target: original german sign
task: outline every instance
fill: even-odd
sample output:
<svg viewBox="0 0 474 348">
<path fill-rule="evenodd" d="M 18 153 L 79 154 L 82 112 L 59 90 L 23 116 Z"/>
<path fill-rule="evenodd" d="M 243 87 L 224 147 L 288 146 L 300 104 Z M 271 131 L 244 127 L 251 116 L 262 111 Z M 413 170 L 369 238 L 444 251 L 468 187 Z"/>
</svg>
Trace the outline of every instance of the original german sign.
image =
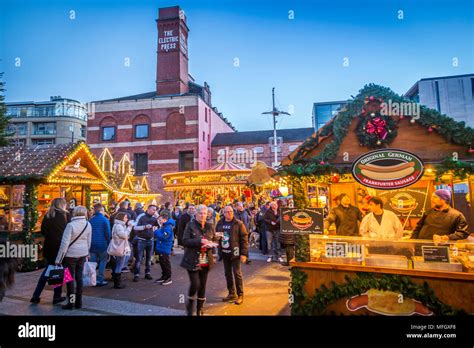
<svg viewBox="0 0 474 348">
<path fill-rule="evenodd" d="M 424 168 L 421 159 L 415 155 L 405 151 L 394 149 L 383 149 L 366 153 L 354 162 L 352 168 L 352 172 L 355 179 L 360 183 L 365 186 L 383 190 L 391 190 L 405 187 L 414 184 L 422 177 Z"/>
<path fill-rule="evenodd" d="M 280 225 L 282 233 L 308 233 L 323 234 L 323 209 L 321 208 L 293 209 L 291 208 L 282 208 L 280 216 L 281 218 Z"/>
</svg>

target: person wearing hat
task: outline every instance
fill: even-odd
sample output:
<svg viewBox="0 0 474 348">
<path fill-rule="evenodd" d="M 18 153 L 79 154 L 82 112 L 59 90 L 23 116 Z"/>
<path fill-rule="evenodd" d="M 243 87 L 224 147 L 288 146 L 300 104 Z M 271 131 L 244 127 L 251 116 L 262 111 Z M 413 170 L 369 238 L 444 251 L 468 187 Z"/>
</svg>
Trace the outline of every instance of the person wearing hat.
<svg viewBox="0 0 474 348">
<path fill-rule="evenodd" d="M 450 206 L 451 198 L 451 191 L 444 189 L 439 189 L 434 192 L 431 197 L 431 207 L 433 208 L 424 214 L 418 223 L 412 235 L 412 239 L 433 239 L 434 242 L 445 242 L 449 240 L 454 240 L 465 239 L 469 236 L 468 225 L 463 214 Z"/>
</svg>

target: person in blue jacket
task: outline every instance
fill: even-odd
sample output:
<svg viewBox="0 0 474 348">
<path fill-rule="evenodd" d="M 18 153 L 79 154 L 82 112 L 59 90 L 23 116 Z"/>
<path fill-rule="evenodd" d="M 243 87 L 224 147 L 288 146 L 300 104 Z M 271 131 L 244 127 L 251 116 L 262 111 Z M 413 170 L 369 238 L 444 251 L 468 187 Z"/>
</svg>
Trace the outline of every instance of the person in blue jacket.
<svg viewBox="0 0 474 348">
<path fill-rule="evenodd" d="M 97 262 L 98 266 L 97 281 L 96 286 L 104 286 L 108 284 L 105 280 L 104 274 L 108 257 L 107 251 L 108 245 L 111 239 L 111 232 L 109 220 L 104 215 L 105 211 L 103 205 L 99 203 L 94 205 L 94 214 L 89 221 L 92 227 L 92 234 L 90 250 L 90 262 Z"/>
<path fill-rule="evenodd" d="M 164 285 L 168 285 L 172 283 L 171 277 L 172 275 L 170 259 L 170 255 L 172 248 L 174 237 L 173 229 L 175 226 L 175 222 L 169 215 L 168 211 L 164 210 L 159 216 L 158 221 L 161 227 L 155 230 L 154 236 L 155 238 L 155 250 L 159 257 L 159 262 L 162 269 L 162 276 L 155 282 Z"/>
</svg>

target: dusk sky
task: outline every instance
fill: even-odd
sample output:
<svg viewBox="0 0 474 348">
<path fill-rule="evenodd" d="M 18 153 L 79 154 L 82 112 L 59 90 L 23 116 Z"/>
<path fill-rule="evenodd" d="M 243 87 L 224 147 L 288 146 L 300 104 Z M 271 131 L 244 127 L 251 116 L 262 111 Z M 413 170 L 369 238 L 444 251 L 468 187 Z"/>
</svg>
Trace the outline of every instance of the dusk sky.
<svg viewBox="0 0 474 348">
<path fill-rule="evenodd" d="M 0 72 L 4 72 L 7 101 L 43 101 L 56 94 L 84 102 L 119 97 L 152 91 L 155 87 L 158 8 L 179 5 L 185 11 L 190 30 L 189 39 L 190 72 L 198 84 L 207 81 L 211 87 L 213 103 L 240 131 L 271 128 L 270 116 L 260 115 L 271 108 L 271 87 L 276 87 L 278 107 L 286 112 L 292 104 L 295 114 L 283 118 L 278 128 L 311 127 L 312 103 L 348 99 L 366 84 L 372 82 L 389 87 L 402 95 L 420 78 L 474 73 L 474 0 L 317 1 L 313 0 L 277 1 L 184 0 L 180 1 L 116 0 L 99 1 L 81 0 L 72 1 L 58 0 L 40 1 L 0 0 Z M 125 58 L 130 58 L 130 67 L 124 66 Z M 294 11 L 294 19 L 289 19 L 289 11 Z M 342 66 L 346 56 L 350 66 Z M 73 10 L 76 19 L 69 19 Z M 233 66 L 237 58 L 241 65 Z M 453 59 L 459 63 L 453 67 Z"/>
</svg>

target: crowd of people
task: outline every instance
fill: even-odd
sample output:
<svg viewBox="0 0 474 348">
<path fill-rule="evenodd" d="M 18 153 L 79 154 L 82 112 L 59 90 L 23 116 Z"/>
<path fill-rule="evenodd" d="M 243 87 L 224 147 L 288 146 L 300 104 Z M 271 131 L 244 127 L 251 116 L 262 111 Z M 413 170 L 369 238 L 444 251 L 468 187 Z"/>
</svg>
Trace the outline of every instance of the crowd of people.
<svg viewBox="0 0 474 348">
<path fill-rule="evenodd" d="M 222 262 L 228 291 L 223 301 L 241 305 L 244 299 L 244 290 L 241 263 L 250 265 L 249 247 L 259 248 L 263 254 L 268 254 L 267 262 L 273 261 L 288 265 L 280 255 L 280 248 L 286 249 L 288 261 L 294 256 L 294 240 L 280 233 L 279 204 L 275 201 L 265 203 L 258 207 L 251 203 L 236 201 L 223 207 L 221 201 L 208 206 L 188 204 L 173 206 L 168 202 L 161 206 L 150 204 L 145 207 L 140 203 L 136 203 L 133 209 L 129 201 L 125 200 L 108 208 L 96 201 L 90 212 L 83 205 L 68 209 L 65 199 L 56 197 L 52 202 L 41 224 L 41 233 L 45 236 L 43 254 L 48 266 L 67 268 L 74 281 L 66 282 L 66 296 L 62 296 L 62 285 L 54 288 L 53 305 L 66 301 L 62 308 L 68 310 L 82 308 L 83 276 L 85 261 L 97 263 L 96 287 L 108 286 L 105 274 L 106 267 L 112 270 L 113 289 L 125 288 L 123 273 L 133 271 L 133 282 L 138 282 L 143 271 L 145 280 L 152 280 L 151 267 L 156 260 L 161 268 L 161 277 L 154 282 L 165 286 L 172 284 L 172 269 L 170 256 L 175 255 L 174 248 L 183 248 L 184 252 L 180 265 L 187 271 L 190 283 L 186 311 L 188 315 L 203 315 L 208 273 L 217 262 Z M 48 281 L 47 266 L 40 277 L 30 302 L 36 304 L 40 302 L 42 292 Z"/>
</svg>

